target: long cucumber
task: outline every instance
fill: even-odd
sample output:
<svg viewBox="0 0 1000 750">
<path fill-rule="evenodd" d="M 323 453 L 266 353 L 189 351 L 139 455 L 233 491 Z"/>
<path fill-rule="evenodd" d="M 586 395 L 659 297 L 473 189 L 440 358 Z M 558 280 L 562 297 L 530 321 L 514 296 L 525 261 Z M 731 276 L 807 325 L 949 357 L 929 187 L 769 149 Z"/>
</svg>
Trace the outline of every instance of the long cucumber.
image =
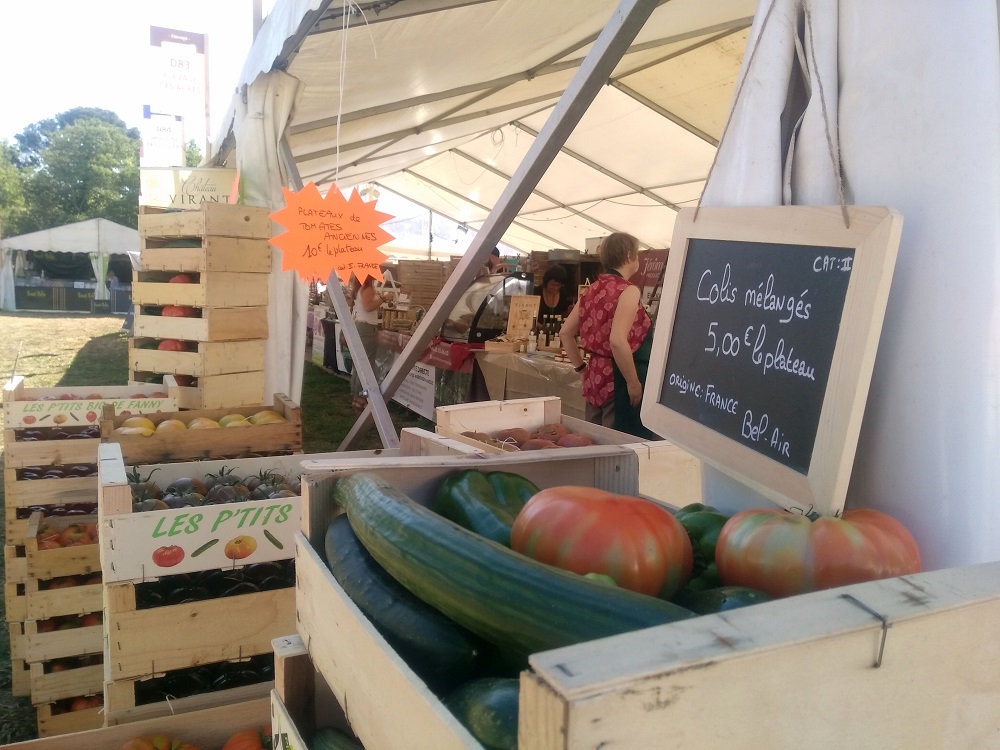
<svg viewBox="0 0 1000 750">
<path fill-rule="evenodd" d="M 669 602 L 594 582 L 583 577 L 539 563 L 466 530 L 413 501 L 376 475 L 360 472 L 339 479 L 334 486 L 333 497 L 345 510 L 353 530 L 376 561 L 407 589 L 457 623 L 497 646 L 524 655 L 693 617 L 693 613 Z"/>
</svg>

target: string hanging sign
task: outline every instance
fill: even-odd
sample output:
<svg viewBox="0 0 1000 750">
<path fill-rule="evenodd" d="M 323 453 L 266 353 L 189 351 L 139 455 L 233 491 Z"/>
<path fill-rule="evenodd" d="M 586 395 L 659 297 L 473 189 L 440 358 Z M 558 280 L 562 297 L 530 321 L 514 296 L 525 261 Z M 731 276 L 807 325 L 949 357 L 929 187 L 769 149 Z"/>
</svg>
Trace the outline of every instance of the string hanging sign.
<svg viewBox="0 0 1000 750">
<path fill-rule="evenodd" d="M 317 279 L 326 280 L 333 271 L 346 284 L 353 273 L 362 284 L 369 275 L 378 280 L 383 278 L 380 266 L 388 257 L 377 248 L 395 238 L 379 226 L 393 216 L 377 211 L 375 201 L 365 202 L 353 188 L 348 199 L 336 188 L 330 189 L 326 196 L 322 196 L 314 183 L 310 182 L 297 192 L 282 188 L 286 206 L 269 216 L 288 231 L 271 238 L 271 243 L 282 250 L 282 271 L 294 270 L 307 284 Z"/>
</svg>

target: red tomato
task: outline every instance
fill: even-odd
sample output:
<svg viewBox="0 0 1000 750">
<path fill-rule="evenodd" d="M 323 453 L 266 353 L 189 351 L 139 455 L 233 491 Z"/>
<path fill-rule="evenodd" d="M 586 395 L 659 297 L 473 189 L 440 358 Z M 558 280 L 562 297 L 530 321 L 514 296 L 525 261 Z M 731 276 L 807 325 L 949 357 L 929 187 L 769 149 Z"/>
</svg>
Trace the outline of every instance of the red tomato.
<svg viewBox="0 0 1000 750">
<path fill-rule="evenodd" d="M 73 523 L 66 527 L 60 534 L 59 539 L 62 546 L 69 546 L 92 543 L 92 539 L 87 529 L 87 525 L 83 523 Z"/>
<path fill-rule="evenodd" d="M 173 339 L 164 339 L 159 342 L 156 349 L 163 351 L 170 351 L 183 352 L 187 350 L 186 344 L 179 340 Z"/>
<path fill-rule="evenodd" d="M 187 274 L 177 274 L 170 278 L 168 283 L 194 283 L 195 280 Z"/>
<path fill-rule="evenodd" d="M 89 696 L 73 698 L 69 708 L 70 711 L 77 711 L 100 707 L 103 706 L 103 697 L 94 695 L 96 696 Z"/>
<path fill-rule="evenodd" d="M 892 517 L 872 509 L 846 509 L 841 517 L 821 516 L 813 520 L 804 515 L 768 508 L 746 510 L 734 515 L 722 528 L 716 548 L 716 564 L 724 584 L 751 587 L 779 597 L 919 572 L 921 568 L 920 553 L 915 541 L 907 529 Z"/>
<path fill-rule="evenodd" d="M 538 561 L 580 574 L 597 573 L 609 576 L 621 587 L 652 596 L 671 597 L 690 577 L 693 561 L 690 540 L 683 526 L 664 508 L 652 502 L 633 497 L 623 496 L 588 487 L 560 486 L 544 490 L 534 495 L 520 511 L 512 527 L 511 544 L 513 549 Z"/>
<path fill-rule="evenodd" d="M 195 308 L 189 306 L 167 305 L 162 308 L 161 316 L 170 317 L 194 317 L 196 314 Z"/>
<path fill-rule="evenodd" d="M 198 748 L 180 739 L 174 739 L 164 735 L 158 735 L 147 737 L 138 737 L 129 741 L 120 747 L 119 750 L 198 750 Z"/>
<path fill-rule="evenodd" d="M 174 566 L 180 563 L 184 558 L 185 554 L 183 548 L 175 545 L 158 547 L 152 554 L 152 560 L 157 566 L 165 568 Z"/>
<path fill-rule="evenodd" d="M 270 745 L 265 742 L 270 738 L 271 733 L 270 726 L 260 729 L 250 729 L 239 732 L 229 738 L 221 750 L 263 750 Z"/>
</svg>

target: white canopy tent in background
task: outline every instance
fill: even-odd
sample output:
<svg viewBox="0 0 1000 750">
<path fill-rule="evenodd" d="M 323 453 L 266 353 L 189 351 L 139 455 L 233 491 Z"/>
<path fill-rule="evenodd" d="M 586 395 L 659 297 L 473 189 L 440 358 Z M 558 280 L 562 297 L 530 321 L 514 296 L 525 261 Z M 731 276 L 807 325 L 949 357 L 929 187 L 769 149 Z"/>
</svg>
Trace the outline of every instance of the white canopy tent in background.
<svg viewBox="0 0 1000 750">
<path fill-rule="evenodd" d="M 213 149 L 218 163 L 238 164 L 245 179 L 263 185 L 248 202 L 280 208 L 281 172 L 315 182 L 321 191 L 374 183 L 471 229 L 479 230 L 598 36 L 618 8 L 616 0 L 539 3 L 534 0 L 399 0 L 393 3 L 328 0 L 279 0 L 262 26 L 242 72 L 231 114 Z M 672 0 L 659 5 L 514 220 L 496 240 L 519 251 L 585 247 L 586 240 L 618 230 L 633 232 L 647 247 L 667 247 L 678 205 L 691 204 L 700 194 L 723 124 L 751 22 L 754 0 Z M 285 355 L 285 342 L 294 343 L 294 327 L 270 339 L 267 359 L 268 387 L 298 398 L 302 357 Z M 272 287 L 272 304 L 297 311 L 304 303 L 290 302 L 287 289 Z M 271 146 L 251 143 L 246 135 L 266 131 Z M 273 122 L 271 115 L 287 108 L 287 122 Z M 285 137 L 284 153 L 274 139 Z"/>
<path fill-rule="evenodd" d="M 761 1 L 754 27 L 756 53 L 746 55 L 742 91 L 703 200 L 703 205 L 838 204 L 837 169 L 842 168 L 846 202 L 859 205 L 888 205 L 902 212 L 905 224 L 847 501 L 889 512 L 914 531 L 929 569 L 1000 560 L 1000 245 L 1000 33 L 996 0 L 971 0 L 946 6 L 935 0 Z M 710 472 L 707 499 L 726 504 L 746 492 Z"/>
<path fill-rule="evenodd" d="M 109 255 L 136 253 L 139 249 L 139 234 L 136 230 L 102 218 L 97 218 L 21 235 L 0 239 L 0 310 L 14 310 L 13 256 L 15 251 L 57 252 L 64 253 L 84 253 L 88 255 L 97 281 L 94 298 L 98 300 L 108 300 L 109 296 L 106 281 Z"/>
<path fill-rule="evenodd" d="M 723 1 L 669 0 L 659 5 L 501 239 L 522 251 L 585 246 L 585 240 L 615 230 L 632 231 L 648 246 L 668 245 L 676 207 L 697 202 L 720 140 L 740 67 L 753 61 L 703 200 L 704 205 L 836 204 L 840 200 L 837 170 L 843 169 L 845 202 L 893 206 L 905 216 L 903 237 L 848 500 L 890 511 L 914 530 L 930 568 L 1000 559 L 997 335 L 1000 288 L 1000 71 L 996 0 L 972 0 L 955 6 L 929 0 L 823 0 Z M 275 78 L 294 78 L 295 92 L 280 95 L 290 116 L 270 131 L 266 180 L 280 180 L 281 168 L 325 189 L 375 182 L 473 228 L 480 229 L 598 33 L 618 9 L 610 0 L 540 3 L 530 0 L 402 0 L 392 4 L 283 0 L 269 16 L 247 60 L 239 85 L 267 90 Z M 709 472 L 706 499 L 735 503 L 746 491 Z M 214 149 L 223 162 L 231 152 L 238 127 L 226 127 Z M 279 362 L 276 382 L 292 382 L 303 358 Z M 755 55 L 743 57 L 752 18 L 755 34 L 768 24 Z M 810 9 L 812 24 L 803 23 L 802 7 Z"/>
</svg>

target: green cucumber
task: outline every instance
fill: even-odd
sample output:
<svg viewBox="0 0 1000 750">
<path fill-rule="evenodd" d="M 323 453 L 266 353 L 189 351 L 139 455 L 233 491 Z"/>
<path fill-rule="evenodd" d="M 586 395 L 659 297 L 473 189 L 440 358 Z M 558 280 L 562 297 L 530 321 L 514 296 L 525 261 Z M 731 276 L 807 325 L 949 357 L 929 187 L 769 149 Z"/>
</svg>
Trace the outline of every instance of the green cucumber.
<svg viewBox="0 0 1000 750">
<path fill-rule="evenodd" d="M 444 698 L 444 704 L 486 750 L 517 750 L 518 715 L 519 707 L 519 680 L 515 678 L 480 678 L 464 684 Z"/>
<path fill-rule="evenodd" d="M 317 730 L 314 735 L 310 746 L 311 750 L 364 750 L 363 746 L 344 732 L 330 727 L 324 727 Z M 278 750 L 277 744 L 274 750 Z"/>
<path fill-rule="evenodd" d="M 345 515 L 341 514 L 329 524 L 324 544 L 328 564 L 334 577 L 350 598 L 413 671 L 435 692 L 448 691 L 471 677 L 476 669 L 481 641 L 411 593 L 382 569 L 359 541 Z"/>
<path fill-rule="evenodd" d="M 346 511 L 353 530 L 377 562 L 407 589 L 457 623 L 491 643 L 524 657 L 533 653 L 694 617 L 693 613 L 671 603 L 623 589 L 613 588 L 535 561 L 465 529 L 411 500 L 378 476 L 361 472 L 338 479 L 333 488 L 333 497 Z"/>
</svg>

